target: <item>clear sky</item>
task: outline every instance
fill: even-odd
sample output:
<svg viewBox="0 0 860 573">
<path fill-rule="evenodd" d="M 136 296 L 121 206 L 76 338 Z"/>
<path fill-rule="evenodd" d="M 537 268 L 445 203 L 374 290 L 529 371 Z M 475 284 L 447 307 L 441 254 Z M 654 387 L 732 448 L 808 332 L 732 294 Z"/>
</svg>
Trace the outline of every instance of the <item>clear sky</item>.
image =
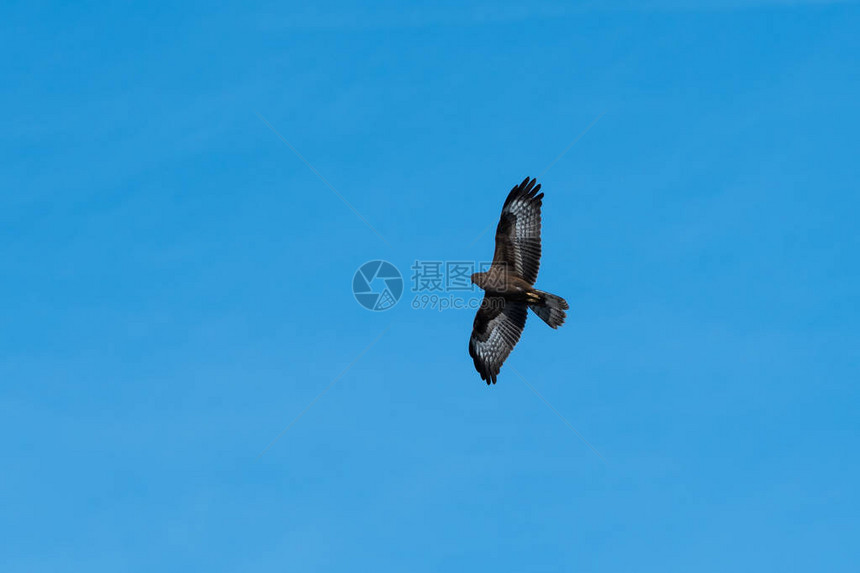
<svg viewBox="0 0 860 573">
<path fill-rule="evenodd" d="M 124 3 L 11 2 L 0 8 L 0 540 L 0 568 L 5 572 L 76 571 L 655 571 L 860 571 L 858 212 L 860 208 L 860 4 L 793 1 L 621 2 L 600 3 L 441 3 L 426 8 L 387 3 L 195 2 L 176 8 Z M 466 351 L 473 310 L 412 310 L 410 268 L 415 261 L 485 261 L 493 255 L 492 231 L 507 191 L 526 176 L 539 176 L 544 189 L 544 258 L 537 285 L 570 301 L 569 322 L 555 332 L 534 317 L 493 388 L 481 382 Z M 404 273 L 405 293 L 395 308 L 379 313 L 361 308 L 351 292 L 354 270 L 374 258 L 390 261 Z"/>
</svg>

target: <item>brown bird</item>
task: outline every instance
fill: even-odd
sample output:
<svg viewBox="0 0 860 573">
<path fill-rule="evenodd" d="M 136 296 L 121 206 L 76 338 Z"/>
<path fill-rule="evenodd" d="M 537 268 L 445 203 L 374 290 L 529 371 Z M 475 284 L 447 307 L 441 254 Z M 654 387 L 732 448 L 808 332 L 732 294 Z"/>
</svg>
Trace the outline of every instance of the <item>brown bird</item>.
<svg viewBox="0 0 860 573">
<path fill-rule="evenodd" d="M 468 350 L 482 379 L 495 384 L 500 368 L 517 343 L 524 328 L 529 308 L 553 329 L 564 323 L 568 303 L 561 297 L 538 290 L 533 287 L 538 274 L 541 254 L 541 209 L 543 193 L 538 193 L 541 186 L 527 177 L 522 183 L 511 190 L 504 204 L 496 232 L 493 262 L 488 271 L 471 274 L 471 281 L 486 292 L 475 318 Z"/>
</svg>

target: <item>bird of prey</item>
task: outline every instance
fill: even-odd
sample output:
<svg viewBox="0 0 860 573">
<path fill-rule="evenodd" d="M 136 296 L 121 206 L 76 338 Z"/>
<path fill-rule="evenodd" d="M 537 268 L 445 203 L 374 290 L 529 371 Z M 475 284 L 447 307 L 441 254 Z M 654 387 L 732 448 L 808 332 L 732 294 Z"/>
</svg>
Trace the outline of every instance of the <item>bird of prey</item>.
<svg viewBox="0 0 860 573">
<path fill-rule="evenodd" d="M 524 328 L 529 308 L 553 329 L 564 323 L 568 303 L 561 297 L 535 289 L 534 285 L 539 269 L 541 253 L 541 205 L 544 194 L 539 192 L 541 185 L 528 178 L 512 189 L 505 201 L 496 231 L 494 258 L 488 271 L 471 274 L 471 281 L 486 292 L 474 320 L 469 346 L 469 353 L 480 376 L 488 384 L 495 384 L 502 365 L 517 343 Z"/>
</svg>

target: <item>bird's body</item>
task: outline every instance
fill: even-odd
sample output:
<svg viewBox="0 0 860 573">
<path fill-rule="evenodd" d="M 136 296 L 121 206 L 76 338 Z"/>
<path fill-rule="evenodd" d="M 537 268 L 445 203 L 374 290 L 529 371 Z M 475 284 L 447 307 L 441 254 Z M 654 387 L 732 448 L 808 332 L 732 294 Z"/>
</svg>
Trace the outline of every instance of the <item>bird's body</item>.
<svg viewBox="0 0 860 573">
<path fill-rule="evenodd" d="M 480 273 L 474 273 L 472 276 L 472 282 L 485 291 L 488 295 L 501 296 L 509 298 L 515 298 L 519 296 L 521 300 L 525 300 L 526 294 L 534 290 L 529 283 L 512 271 L 508 271 L 505 267 L 501 267 L 491 266 L 490 270 Z"/>
<path fill-rule="evenodd" d="M 533 285 L 537 277 L 541 254 L 541 202 L 543 195 L 535 180 L 526 178 L 521 184 L 513 188 L 505 201 L 496 233 L 496 246 L 492 265 L 487 271 L 473 274 L 470 280 L 486 292 L 474 321 L 469 347 L 476 369 L 487 384 L 495 383 L 502 364 L 518 341 L 524 327 L 529 308 L 551 327 L 556 328 L 564 322 L 569 305 L 563 298 L 535 289 Z"/>
</svg>

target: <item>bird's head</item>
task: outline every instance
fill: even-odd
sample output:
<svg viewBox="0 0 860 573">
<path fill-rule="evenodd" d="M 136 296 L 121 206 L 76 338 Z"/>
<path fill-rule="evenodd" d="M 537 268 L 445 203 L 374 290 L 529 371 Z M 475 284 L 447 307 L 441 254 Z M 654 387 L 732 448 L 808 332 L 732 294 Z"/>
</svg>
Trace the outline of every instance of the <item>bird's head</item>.
<svg viewBox="0 0 860 573">
<path fill-rule="evenodd" d="M 480 272 L 471 274 L 471 282 L 476 285 L 482 288 L 485 282 L 484 279 L 487 273 L 485 272 Z"/>
</svg>

